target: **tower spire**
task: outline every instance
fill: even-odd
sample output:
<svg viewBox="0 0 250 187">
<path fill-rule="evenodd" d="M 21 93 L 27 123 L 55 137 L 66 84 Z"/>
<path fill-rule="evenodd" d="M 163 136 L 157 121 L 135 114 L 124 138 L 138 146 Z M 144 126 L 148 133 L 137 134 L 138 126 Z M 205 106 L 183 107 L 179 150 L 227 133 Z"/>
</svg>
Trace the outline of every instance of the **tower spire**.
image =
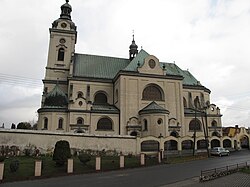
<svg viewBox="0 0 250 187">
<path fill-rule="evenodd" d="M 134 30 L 133 32 L 132 39 L 132 43 L 129 48 L 130 48 L 129 53 L 129 57 L 130 61 L 132 61 L 134 57 L 138 54 L 138 48 L 137 50 L 138 47 L 135 42 L 134 37 Z"/>
<path fill-rule="evenodd" d="M 69 0 L 66 0 L 66 3 L 61 6 L 61 13 L 60 18 L 71 20 L 71 15 L 70 15 L 72 11 L 72 8 L 70 4 L 68 4 L 69 2 Z"/>
</svg>

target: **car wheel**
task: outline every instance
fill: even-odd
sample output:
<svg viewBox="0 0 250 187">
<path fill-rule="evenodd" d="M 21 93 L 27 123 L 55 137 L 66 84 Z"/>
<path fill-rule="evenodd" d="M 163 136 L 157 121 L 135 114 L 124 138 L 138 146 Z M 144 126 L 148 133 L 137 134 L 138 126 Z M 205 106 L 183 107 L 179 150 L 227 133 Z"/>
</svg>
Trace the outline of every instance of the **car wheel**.
<svg viewBox="0 0 250 187">
<path fill-rule="evenodd" d="M 222 155 L 220 152 L 219 156 L 221 157 Z"/>
<path fill-rule="evenodd" d="M 231 155 L 229 154 L 228 152 L 227 156 Z"/>
</svg>

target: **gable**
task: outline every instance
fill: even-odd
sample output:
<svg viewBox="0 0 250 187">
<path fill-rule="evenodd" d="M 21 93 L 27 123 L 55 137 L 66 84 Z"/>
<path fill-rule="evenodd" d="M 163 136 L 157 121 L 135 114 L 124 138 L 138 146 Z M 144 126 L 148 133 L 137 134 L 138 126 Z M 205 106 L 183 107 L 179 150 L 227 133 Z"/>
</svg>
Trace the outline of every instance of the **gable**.
<svg viewBox="0 0 250 187">
<path fill-rule="evenodd" d="M 144 62 L 142 66 L 138 67 L 139 74 L 140 73 L 148 74 L 159 75 L 165 75 L 165 71 L 160 65 L 159 59 L 152 55 L 147 56 L 144 60 Z"/>
</svg>

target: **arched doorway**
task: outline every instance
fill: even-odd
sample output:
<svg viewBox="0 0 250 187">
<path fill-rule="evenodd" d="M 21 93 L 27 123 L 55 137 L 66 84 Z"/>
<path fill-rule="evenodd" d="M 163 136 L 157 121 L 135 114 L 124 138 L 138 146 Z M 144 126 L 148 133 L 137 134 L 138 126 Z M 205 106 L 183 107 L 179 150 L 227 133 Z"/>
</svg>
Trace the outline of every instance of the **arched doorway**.
<svg viewBox="0 0 250 187">
<path fill-rule="evenodd" d="M 174 140 L 170 140 L 165 142 L 164 143 L 164 150 L 177 150 L 178 148 L 177 144 L 178 146 L 178 142 Z"/>
<path fill-rule="evenodd" d="M 143 141 L 141 144 L 141 151 L 144 152 L 158 152 L 159 150 L 159 142 L 154 140 L 146 140 L 148 141 Z"/>
<path fill-rule="evenodd" d="M 211 148 L 216 147 L 220 147 L 220 141 L 216 139 L 213 139 L 211 142 Z"/>
<path fill-rule="evenodd" d="M 231 148 L 232 146 L 231 140 L 227 139 L 223 140 L 223 147 L 226 148 Z"/>
<path fill-rule="evenodd" d="M 202 139 L 204 140 L 198 140 L 197 143 L 197 149 L 206 149 L 207 148 L 206 145 L 206 140 Z"/>
<path fill-rule="evenodd" d="M 193 141 L 191 140 L 185 140 L 183 141 L 182 142 L 182 150 L 188 150 L 193 149 Z"/>
<path fill-rule="evenodd" d="M 240 140 L 241 149 L 242 148 L 249 148 L 249 138 L 247 136 L 243 136 Z"/>
</svg>

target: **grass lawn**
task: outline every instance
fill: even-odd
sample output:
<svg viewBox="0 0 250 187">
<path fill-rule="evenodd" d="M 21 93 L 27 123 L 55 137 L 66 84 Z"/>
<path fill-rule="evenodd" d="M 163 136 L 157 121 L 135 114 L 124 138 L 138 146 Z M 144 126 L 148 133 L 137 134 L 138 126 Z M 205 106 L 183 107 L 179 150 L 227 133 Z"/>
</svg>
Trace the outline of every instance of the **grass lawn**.
<svg viewBox="0 0 250 187">
<path fill-rule="evenodd" d="M 247 169 L 242 169 L 241 172 L 245 173 L 250 174 L 250 168 L 245 168 Z"/>
<path fill-rule="evenodd" d="M 5 159 L 4 164 L 5 162 L 4 171 L 4 180 L 5 182 L 9 181 L 13 181 L 33 179 L 35 178 L 34 175 L 35 162 L 36 158 L 32 157 L 20 156 L 18 157 Z M 52 157 L 45 157 L 45 156 L 40 158 L 42 161 L 42 177 L 51 177 L 67 175 L 67 163 L 65 163 L 65 165 L 61 167 L 56 166 L 55 162 L 52 159 Z M 81 163 L 78 157 L 73 157 L 74 166 L 74 174 L 88 173 L 95 172 L 95 157 L 92 157 L 90 161 L 86 164 Z M 120 169 L 119 165 L 120 161 L 118 156 L 115 157 L 111 156 L 106 156 L 101 158 L 101 170 L 104 171 Z M 125 168 L 129 168 L 138 167 L 140 166 L 139 158 L 137 157 L 131 156 L 133 157 L 125 157 Z M 19 169 L 15 172 L 11 172 L 10 167 L 10 163 L 14 160 L 18 160 L 19 162 Z"/>
<path fill-rule="evenodd" d="M 18 157 L 5 159 L 4 164 L 5 162 L 4 173 L 4 182 L 11 181 L 34 179 L 34 172 L 35 162 L 36 158 L 32 157 L 20 156 Z M 63 167 L 58 167 L 52 159 L 52 157 L 44 157 L 39 158 L 42 160 L 42 178 L 47 177 L 53 177 L 67 175 L 67 162 Z M 81 163 L 78 157 L 73 157 L 74 166 L 74 174 L 88 173 L 95 172 L 95 157 L 92 157 L 90 161 L 86 164 Z M 101 171 L 115 170 L 120 169 L 119 162 L 120 164 L 120 160 L 118 156 L 105 156 L 101 158 Z M 202 159 L 208 158 L 205 156 L 178 156 L 174 157 L 165 158 L 163 162 L 165 165 L 166 163 L 171 164 L 185 162 L 193 160 Z M 140 156 L 125 156 L 125 168 L 131 168 L 140 167 Z M 158 165 L 158 157 L 145 157 L 145 166 Z M 15 172 L 10 172 L 10 163 L 16 159 L 19 161 L 19 169 Z M 249 169 L 248 172 L 250 173 Z"/>
</svg>

